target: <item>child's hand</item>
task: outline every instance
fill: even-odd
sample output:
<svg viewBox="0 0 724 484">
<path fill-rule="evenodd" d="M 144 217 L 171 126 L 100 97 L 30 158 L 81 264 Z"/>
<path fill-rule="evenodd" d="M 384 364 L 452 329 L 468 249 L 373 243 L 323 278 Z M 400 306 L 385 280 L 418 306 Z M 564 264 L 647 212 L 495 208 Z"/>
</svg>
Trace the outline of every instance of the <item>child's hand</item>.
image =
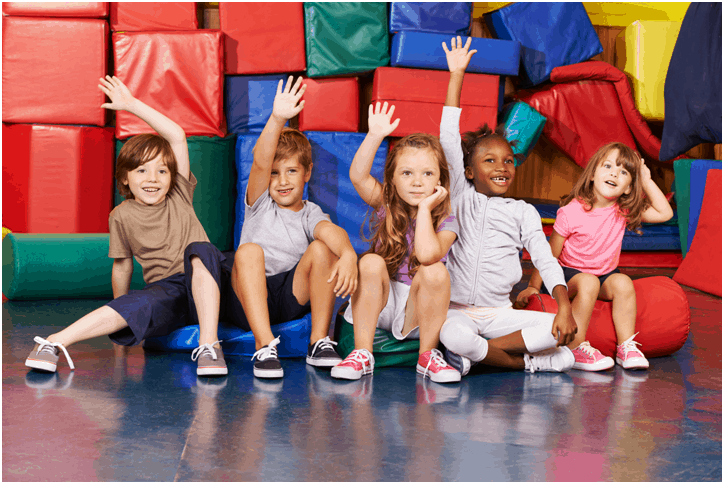
<svg viewBox="0 0 724 484">
<path fill-rule="evenodd" d="M 431 212 L 441 203 L 443 202 L 448 195 L 448 191 L 443 187 L 440 184 L 435 187 L 434 193 L 424 199 L 420 202 L 418 206 L 418 210 L 425 209 Z"/>
<path fill-rule="evenodd" d="M 529 299 L 532 295 L 540 294 L 540 291 L 534 288 L 529 286 L 518 294 L 514 303 L 513 306 L 516 309 L 524 309 L 528 305 Z"/>
<path fill-rule="evenodd" d="M 552 330 L 552 335 L 558 341 L 557 346 L 566 346 L 574 339 L 577 332 L 577 325 L 571 312 L 570 305 L 567 310 L 559 310 L 554 319 Z"/>
<path fill-rule="evenodd" d="M 472 38 L 468 37 L 466 44 L 463 46 L 461 37 L 457 35 L 457 43 L 455 36 L 451 40 L 451 48 L 449 51 L 445 42 L 441 43 L 446 54 L 447 61 L 450 72 L 453 73 L 459 72 L 464 73 L 468 65 L 473 54 L 477 53 L 477 50 L 468 51 Z"/>
<path fill-rule="evenodd" d="M 378 101 L 375 105 L 371 104 L 369 107 L 369 115 L 368 119 L 369 133 L 383 138 L 388 136 L 396 129 L 399 124 L 400 120 L 399 118 L 392 123 L 391 120 L 395 109 L 394 105 L 390 106 L 388 112 L 388 104 L 386 101 L 382 106 Z"/>
<path fill-rule="evenodd" d="M 100 106 L 103 108 L 114 110 L 129 110 L 135 99 L 128 88 L 117 77 L 108 75 L 104 78 L 101 78 L 98 87 L 111 99 L 111 103 L 105 103 Z"/>
<path fill-rule="evenodd" d="M 358 274 L 357 265 L 357 256 L 353 252 L 350 254 L 343 254 L 334 266 L 327 282 L 332 283 L 336 276 L 337 280 L 334 289 L 335 296 L 344 298 L 355 292 L 357 287 Z"/>
<path fill-rule="evenodd" d="M 646 166 L 644 161 L 642 157 L 641 161 L 640 172 L 641 181 L 644 184 L 651 180 L 651 174 L 650 169 Z"/>
<path fill-rule="evenodd" d="M 289 76 L 286 86 L 282 91 L 283 84 L 283 80 L 279 81 L 276 95 L 274 99 L 272 115 L 277 117 L 286 121 L 297 115 L 304 108 L 305 101 L 298 102 L 306 90 L 306 84 L 302 85 L 302 79 L 301 75 L 293 85 L 293 76 Z"/>
</svg>

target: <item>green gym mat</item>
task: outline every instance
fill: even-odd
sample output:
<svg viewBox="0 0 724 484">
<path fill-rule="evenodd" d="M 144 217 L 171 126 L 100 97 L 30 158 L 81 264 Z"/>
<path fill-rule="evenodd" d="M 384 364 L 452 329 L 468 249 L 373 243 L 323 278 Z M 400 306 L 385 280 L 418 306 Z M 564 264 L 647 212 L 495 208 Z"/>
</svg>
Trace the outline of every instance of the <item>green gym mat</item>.
<svg viewBox="0 0 724 484">
<path fill-rule="evenodd" d="M 187 138 L 191 170 L 198 180 L 193 202 L 194 209 L 211 242 L 221 251 L 233 250 L 233 236 L 236 196 L 236 178 L 235 151 L 236 135 L 232 134 L 223 138 L 213 137 L 191 136 Z M 116 206 L 126 199 L 115 189 L 115 202 Z M 127 140 L 116 140 L 116 154 L 120 153 L 121 148 Z"/>
<path fill-rule="evenodd" d="M 677 206 L 677 214 L 682 255 L 685 257 L 687 252 L 690 201 L 690 172 L 691 166 L 694 160 L 690 159 L 680 159 L 673 162 L 675 180 L 675 198 Z"/>
<path fill-rule="evenodd" d="M 2 293 L 11 300 L 75 298 L 113 298 L 111 279 L 113 260 L 108 257 L 109 245 L 109 234 L 26 234 L 10 233 L 2 240 Z M 141 267 L 134 259 L 134 270 L 131 289 L 139 289 L 145 286 Z"/>
<path fill-rule="evenodd" d="M 373 355 L 375 359 L 375 367 L 402 366 L 415 366 L 419 356 L 419 340 L 396 340 L 390 332 L 377 328 L 375 331 L 373 345 Z M 346 358 L 354 349 L 354 338 L 353 325 L 346 321 L 341 311 L 337 316 L 336 323 L 339 329 L 337 350 L 342 358 Z"/>
</svg>

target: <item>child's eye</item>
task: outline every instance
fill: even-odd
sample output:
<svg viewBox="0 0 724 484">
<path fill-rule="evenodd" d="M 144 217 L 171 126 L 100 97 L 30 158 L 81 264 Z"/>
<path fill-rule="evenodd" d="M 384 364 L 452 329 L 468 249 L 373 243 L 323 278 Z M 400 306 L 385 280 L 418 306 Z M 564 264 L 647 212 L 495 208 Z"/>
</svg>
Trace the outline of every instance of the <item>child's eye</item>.
<svg viewBox="0 0 724 484">
<path fill-rule="evenodd" d="M 510 164 L 514 164 L 514 159 L 509 158 L 505 160 L 505 163 Z"/>
<path fill-rule="evenodd" d="M 488 158 L 483 161 L 490 163 L 494 163 L 496 161 L 492 158 Z"/>
<path fill-rule="evenodd" d="M 411 174 L 411 172 L 409 171 L 403 171 L 402 174 L 403 175 L 407 176 Z"/>
<path fill-rule="evenodd" d="M 630 175 L 629 174 L 626 170 L 622 170 L 621 173 L 621 175 L 626 176 Z"/>
<path fill-rule="evenodd" d="M 429 171 L 428 171 L 423 174 L 426 176 L 432 176 L 433 174 L 433 172 Z"/>
</svg>

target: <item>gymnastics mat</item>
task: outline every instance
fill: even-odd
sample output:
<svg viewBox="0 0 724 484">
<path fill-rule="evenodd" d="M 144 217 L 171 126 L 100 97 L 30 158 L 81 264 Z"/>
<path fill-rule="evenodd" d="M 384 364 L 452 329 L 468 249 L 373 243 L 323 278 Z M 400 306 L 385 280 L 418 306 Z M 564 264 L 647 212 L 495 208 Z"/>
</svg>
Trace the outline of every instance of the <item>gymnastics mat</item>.
<svg viewBox="0 0 724 484">
<path fill-rule="evenodd" d="M 309 78 L 303 79 L 307 87 L 303 97 L 306 101 L 304 109 L 298 114 L 299 130 L 306 131 L 322 131 L 355 132 L 359 130 L 360 111 L 359 106 L 359 81 L 357 77 L 314 79 Z"/>
<path fill-rule="evenodd" d="M 160 31 L 193 30 L 198 29 L 198 24 L 196 2 L 110 2 L 110 23 L 112 31 Z"/>
<path fill-rule="evenodd" d="M 43 17 L 100 18 L 106 18 L 109 14 L 109 2 L 2 2 L 2 14 L 10 16 Z"/>
<path fill-rule="evenodd" d="M 472 2 L 390 2 L 389 32 L 408 31 L 442 33 L 450 35 L 467 35 L 469 31 L 472 13 Z"/>
</svg>

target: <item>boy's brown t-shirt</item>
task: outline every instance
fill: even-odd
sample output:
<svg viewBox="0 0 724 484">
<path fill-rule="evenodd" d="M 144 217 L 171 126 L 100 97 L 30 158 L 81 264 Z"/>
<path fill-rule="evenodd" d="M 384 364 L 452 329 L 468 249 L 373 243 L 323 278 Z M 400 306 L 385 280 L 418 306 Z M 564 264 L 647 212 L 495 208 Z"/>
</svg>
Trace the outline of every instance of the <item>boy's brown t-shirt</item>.
<svg viewBox="0 0 724 484">
<path fill-rule="evenodd" d="M 184 273 L 184 251 L 191 242 L 209 242 L 208 238 L 203 227 L 195 214 L 192 202 L 197 181 L 194 175 L 190 173 L 190 180 L 179 174 L 174 189 L 169 192 L 162 203 L 152 206 L 145 205 L 134 199 L 125 200 L 110 213 L 109 220 L 110 241 L 109 250 L 109 258 L 124 258 L 135 257 L 143 269 L 144 281 L 149 284 L 178 273 Z"/>
</svg>

